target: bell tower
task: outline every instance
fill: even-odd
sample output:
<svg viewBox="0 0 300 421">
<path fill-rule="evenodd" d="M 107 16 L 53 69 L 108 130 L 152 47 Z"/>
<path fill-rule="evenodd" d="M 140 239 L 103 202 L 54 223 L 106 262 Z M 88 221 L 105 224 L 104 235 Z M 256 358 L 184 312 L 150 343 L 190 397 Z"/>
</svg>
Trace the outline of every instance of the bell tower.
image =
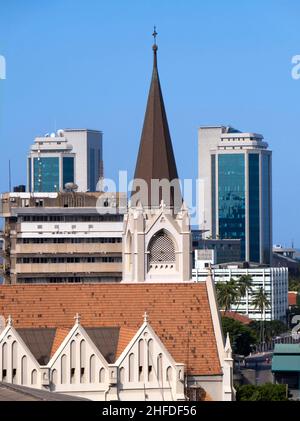
<svg viewBox="0 0 300 421">
<path fill-rule="evenodd" d="M 131 198 L 127 213 L 124 218 L 123 239 L 123 282 L 166 282 L 189 281 L 191 277 L 191 244 L 190 221 L 188 211 L 183 201 L 165 108 L 159 78 L 157 63 L 157 53 L 158 47 L 156 43 L 157 32 L 154 27 L 153 64 L 152 77 L 137 160 Z"/>
</svg>

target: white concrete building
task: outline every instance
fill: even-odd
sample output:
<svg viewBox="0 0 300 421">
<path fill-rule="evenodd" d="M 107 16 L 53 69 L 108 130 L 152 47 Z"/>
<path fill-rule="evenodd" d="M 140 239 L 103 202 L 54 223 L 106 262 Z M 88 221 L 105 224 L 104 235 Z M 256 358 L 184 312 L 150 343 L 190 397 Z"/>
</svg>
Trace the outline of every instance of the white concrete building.
<svg viewBox="0 0 300 421">
<path fill-rule="evenodd" d="M 4 258 L 3 267 L 0 271 L 0 277 L 3 273 L 5 283 L 25 283 L 98 282 L 105 281 L 116 282 L 121 281 L 122 267 L 122 246 L 123 216 L 127 209 L 126 195 L 119 193 L 84 193 L 76 192 L 42 193 L 21 193 L 6 193 L 1 196 L 0 203 L 0 214 L 4 219 L 4 230 L 1 234 L 4 241 L 2 254 Z"/>
<path fill-rule="evenodd" d="M 238 313 L 247 315 L 250 319 L 257 320 L 280 320 L 285 321 L 288 308 L 288 268 L 276 267 L 241 268 L 233 264 L 228 264 L 226 268 L 211 268 L 212 274 L 215 284 L 228 281 L 232 278 L 238 280 L 240 276 L 247 275 L 251 276 L 252 280 L 252 291 L 246 294 L 239 304 L 232 306 L 231 310 L 234 311 L 238 310 Z M 259 308 L 255 309 L 252 301 L 253 295 L 262 287 L 266 293 L 270 303 L 270 307 L 266 308 L 261 316 Z M 200 283 L 208 277 L 209 269 L 199 266 L 193 270 L 193 280 Z"/>
</svg>

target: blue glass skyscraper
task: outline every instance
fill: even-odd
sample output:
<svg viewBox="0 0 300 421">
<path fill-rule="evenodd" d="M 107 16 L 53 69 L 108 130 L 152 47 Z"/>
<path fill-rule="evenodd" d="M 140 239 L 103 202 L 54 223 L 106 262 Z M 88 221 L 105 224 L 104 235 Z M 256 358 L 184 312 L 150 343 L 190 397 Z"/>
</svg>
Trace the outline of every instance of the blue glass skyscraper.
<svg viewBox="0 0 300 421">
<path fill-rule="evenodd" d="M 261 135 L 250 133 L 242 133 L 234 129 L 226 127 L 204 127 L 199 129 L 199 168 L 200 190 L 199 216 L 200 228 L 206 231 L 203 236 L 224 239 L 241 239 L 241 259 L 245 261 L 270 264 L 272 252 L 272 205 L 271 182 L 271 151 L 267 149 L 268 146 Z"/>
</svg>

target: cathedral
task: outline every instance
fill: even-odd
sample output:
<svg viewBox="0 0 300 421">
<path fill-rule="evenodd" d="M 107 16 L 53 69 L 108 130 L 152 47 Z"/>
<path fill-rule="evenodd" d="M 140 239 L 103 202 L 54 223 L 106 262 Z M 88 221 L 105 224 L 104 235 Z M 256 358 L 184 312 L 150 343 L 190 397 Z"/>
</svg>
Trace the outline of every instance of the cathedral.
<svg viewBox="0 0 300 421">
<path fill-rule="evenodd" d="M 153 71 L 128 211 L 124 218 L 122 252 L 123 278 L 121 283 L 38 285 L 0 285 L 0 381 L 99 401 L 125 400 L 162 401 L 206 400 L 229 401 L 236 399 L 233 384 L 233 360 L 229 337 L 224 341 L 214 284 L 211 276 L 204 282 L 192 282 L 191 277 L 191 236 L 189 212 L 183 200 L 168 124 L 159 77 L 157 59 L 158 48 L 155 41 L 153 48 Z"/>
</svg>

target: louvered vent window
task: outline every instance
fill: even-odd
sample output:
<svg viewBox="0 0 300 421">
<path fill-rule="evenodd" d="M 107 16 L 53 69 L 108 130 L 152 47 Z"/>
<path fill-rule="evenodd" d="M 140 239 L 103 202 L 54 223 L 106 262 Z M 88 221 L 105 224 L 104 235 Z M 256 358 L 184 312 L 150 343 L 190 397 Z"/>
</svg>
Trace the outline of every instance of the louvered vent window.
<svg viewBox="0 0 300 421">
<path fill-rule="evenodd" d="M 151 240 L 149 248 L 149 264 L 164 263 L 175 263 L 175 251 L 173 242 L 168 235 L 164 232 L 160 232 L 154 236 Z"/>
</svg>

